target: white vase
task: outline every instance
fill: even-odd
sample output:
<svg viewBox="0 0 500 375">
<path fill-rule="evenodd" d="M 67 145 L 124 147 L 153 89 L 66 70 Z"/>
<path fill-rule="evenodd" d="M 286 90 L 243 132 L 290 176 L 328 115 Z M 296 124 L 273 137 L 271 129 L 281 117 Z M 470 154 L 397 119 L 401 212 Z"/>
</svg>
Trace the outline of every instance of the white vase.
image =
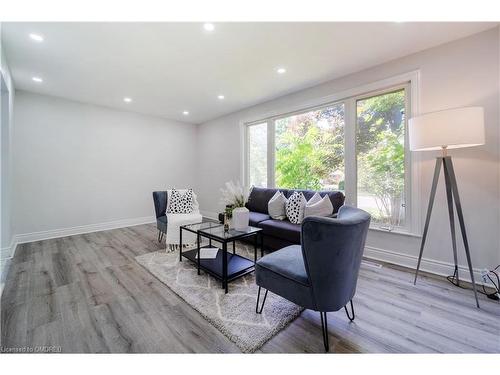
<svg viewBox="0 0 500 375">
<path fill-rule="evenodd" d="M 232 218 L 234 229 L 238 230 L 242 230 L 247 228 L 249 225 L 249 210 L 245 207 L 238 207 L 232 210 Z"/>
</svg>

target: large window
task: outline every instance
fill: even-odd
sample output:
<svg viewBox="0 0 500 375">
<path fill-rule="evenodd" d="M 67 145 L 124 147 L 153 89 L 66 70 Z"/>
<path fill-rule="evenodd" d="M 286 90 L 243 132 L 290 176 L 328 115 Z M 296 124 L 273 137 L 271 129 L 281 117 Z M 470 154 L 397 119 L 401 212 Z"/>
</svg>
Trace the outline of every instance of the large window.
<svg viewBox="0 0 500 375">
<path fill-rule="evenodd" d="M 343 189 L 344 175 L 344 104 L 337 104 L 328 107 L 276 119 L 275 124 L 275 185 L 283 188 L 320 189 Z"/>
<path fill-rule="evenodd" d="M 357 118 L 356 148 L 357 154 L 357 205 L 371 214 L 373 222 L 385 225 L 389 228 L 404 226 L 405 212 L 405 89 L 387 93 L 356 100 Z"/>
<path fill-rule="evenodd" d="M 340 190 L 346 193 L 346 203 L 360 207 L 372 214 L 372 226 L 382 229 L 410 231 L 409 153 L 405 142 L 409 101 L 409 82 L 377 91 L 372 91 L 349 97 L 311 109 L 270 117 L 260 121 L 246 124 L 246 182 L 248 186 L 259 186 L 324 190 Z"/>
<path fill-rule="evenodd" d="M 267 123 L 259 123 L 248 127 L 248 148 L 249 156 L 248 154 L 249 166 L 249 182 L 250 186 L 267 187 Z"/>
</svg>

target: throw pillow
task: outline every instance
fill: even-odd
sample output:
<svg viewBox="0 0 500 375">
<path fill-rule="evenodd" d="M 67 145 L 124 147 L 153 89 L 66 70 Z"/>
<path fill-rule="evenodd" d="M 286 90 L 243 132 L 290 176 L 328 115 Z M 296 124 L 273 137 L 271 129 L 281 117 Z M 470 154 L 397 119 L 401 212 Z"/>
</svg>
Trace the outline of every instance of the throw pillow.
<svg viewBox="0 0 500 375">
<path fill-rule="evenodd" d="M 192 205 L 193 207 L 192 212 L 198 213 L 199 211 L 199 205 L 196 194 L 193 189 L 192 195 L 193 193 L 193 201 Z M 167 189 L 167 196 L 166 213 L 171 213 L 170 210 L 170 202 L 172 194 L 172 189 Z M 188 191 L 190 189 L 176 189 L 182 194 Z"/>
<path fill-rule="evenodd" d="M 168 212 L 175 214 L 187 214 L 193 212 L 193 189 L 188 189 L 182 193 L 178 190 L 172 188 L 171 196 L 169 200 L 169 208 Z"/>
<path fill-rule="evenodd" d="M 330 199 L 328 195 L 327 195 L 318 202 L 311 204 L 308 202 L 304 210 L 304 217 L 313 216 L 330 216 L 333 212 L 333 206 Z"/>
<path fill-rule="evenodd" d="M 268 211 L 271 218 L 279 220 L 284 220 L 286 217 L 286 207 L 287 199 L 281 191 L 277 191 L 272 198 L 268 201 Z"/>
<path fill-rule="evenodd" d="M 290 222 L 296 224 L 300 224 L 304 217 L 304 209 L 307 203 L 307 201 L 304 196 L 302 192 L 294 192 L 286 204 L 286 215 Z"/>
<path fill-rule="evenodd" d="M 316 203 L 322 200 L 321 196 L 318 192 L 314 192 L 316 193 L 308 200 L 307 205 L 311 205 Z"/>
</svg>

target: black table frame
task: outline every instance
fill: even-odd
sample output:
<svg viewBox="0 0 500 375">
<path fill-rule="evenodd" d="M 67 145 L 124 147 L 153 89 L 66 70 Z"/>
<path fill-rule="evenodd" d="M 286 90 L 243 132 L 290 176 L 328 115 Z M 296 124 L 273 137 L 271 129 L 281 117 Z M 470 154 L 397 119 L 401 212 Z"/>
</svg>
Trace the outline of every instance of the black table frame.
<svg viewBox="0 0 500 375">
<path fill-rule="evenodd" d="M 249 233 L 244 233 L 235 236 L 228 239 L 224 239 L 220 237 L 189 228 L 189 224 L 184 226 L 180 226 L 180 250 L 179 259 L 182 263 L 182 257 L 184 257 L 197 265 L 198 276 L 200 273 L 200 269 L 213 276 L 222 282 L 222 287 L 228 294 L 228 283 L 254 271 L 254 267 L 257 260 L 257 254 L 258 242 L 260 242 L 261 254 L 261 258 L 264 254 L 262 229 L 256 228 L 260 230 Z M 222 244 L 222 265 L 219 265 L 217 261 L 200 259 L 200 249 L 208 246 L 200 246 L 201 237 L 206 237 L 209 241 L 208 247 L 212 247 L 212 241 L 218 242 Z M 253 262 L 249 259 L 241 256 L 235 253 L 235 241 L 254 236 L 254 258 Z M 182 231 L 186 230 L 197 235 L 197 248 L 182 252 Z M 228 264 L 232 261 L 235 263 L 241 263 L 232 273 L 228 273 Z M 228 254 L 227 244 L 233 242 L 233 249 L 232 254 Z M 220 258 L 217 255 L 217 260 Z"/>
</svg>

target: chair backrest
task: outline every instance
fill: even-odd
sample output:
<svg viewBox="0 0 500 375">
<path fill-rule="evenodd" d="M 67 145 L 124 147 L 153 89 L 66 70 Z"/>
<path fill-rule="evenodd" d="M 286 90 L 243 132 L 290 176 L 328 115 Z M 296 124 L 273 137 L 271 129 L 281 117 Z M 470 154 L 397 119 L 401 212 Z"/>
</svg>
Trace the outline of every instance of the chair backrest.
<svg viewBox="0 0 500 375">
<path fill-rule="evenodd" d="M 341 206 L 337 219 L 322 217 L 306 217 L 302 224 L 302 250 L 307 273 L 309 278 L 314 299 L 318 311 L 337 311 L 348 303 L 354 295 L 371 216 L 364 211 L 353 207 Z"/>
<path fill-rule="evenodd" d="M 158 218 L 165 215 L 167 207 L 168 196 L 167 191 L 157 191 L 153 192 L 153 198 L 155 210 L 156 218 Z"/>
</svg>

